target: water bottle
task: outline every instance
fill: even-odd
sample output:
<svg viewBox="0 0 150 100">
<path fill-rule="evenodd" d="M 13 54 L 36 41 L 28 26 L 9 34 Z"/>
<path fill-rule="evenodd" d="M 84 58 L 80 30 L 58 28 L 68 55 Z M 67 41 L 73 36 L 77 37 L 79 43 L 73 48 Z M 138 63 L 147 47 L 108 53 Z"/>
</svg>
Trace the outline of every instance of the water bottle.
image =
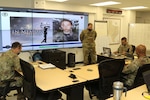
<svg viewBox="0 0 150 100">
<path fill-rule="evenodd" d="M 117 81 L 113 83 L 113 100 L 121 100 L 121 98 L 123 91 L 125 91 L 125 95 L 126 97 L 127 88 L 123 86 L 123 83 L 119 81 Z"/>
</svg>

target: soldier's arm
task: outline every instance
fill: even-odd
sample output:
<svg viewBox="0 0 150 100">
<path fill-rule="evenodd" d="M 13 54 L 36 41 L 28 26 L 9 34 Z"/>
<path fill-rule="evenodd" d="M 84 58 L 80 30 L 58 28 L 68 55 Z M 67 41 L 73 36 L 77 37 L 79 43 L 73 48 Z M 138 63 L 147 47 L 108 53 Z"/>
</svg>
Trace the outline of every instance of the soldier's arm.
<svg viewBox="0 0 150 100">
<path fill-rule="evenodd" d="M 20 62 L 20 58 L 19 57 L 15 57 L 14 62 L 14 66 L 16 71 L 22 71 L 21 68 Z"/>
<path fill-rule="evenodd" d="M 126 66 L 124 66 L 124 68 L 122 72 L 125 74 L 129 74 L 135 71 L 136 70 L 138 65 L 137 66 L 137 61 L 133 61 L 132 63 Z"/>
<path fill-rule="evenodd" d="M 133 54 L 133 49 L 131 45 L 129 47 L 129 54 Z"/>
<path fill-rule="evenodd" d="M 84 36 L 84 32 L 82 31 L 80 35 L 80 39 L 82 43 Z"/>
<path fill-rule="evenodd" d="M 95 30 L 95 40 L 97 36 L 97 32 Z"/>
</svg>

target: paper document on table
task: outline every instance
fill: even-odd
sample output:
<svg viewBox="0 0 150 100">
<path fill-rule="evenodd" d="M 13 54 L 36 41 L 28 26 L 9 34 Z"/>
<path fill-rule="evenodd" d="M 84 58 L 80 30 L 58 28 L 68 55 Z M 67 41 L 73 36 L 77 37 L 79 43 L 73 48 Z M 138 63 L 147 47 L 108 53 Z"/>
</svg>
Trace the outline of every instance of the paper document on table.
<svg viewBox="0 0 150 100">
<path fill-rule="evenodd" d="M 56 66 L 50 63 L 48 64 L 39 64 L 39 67 L 43 69 L 54 68 L 56 68 Z"/>
</svg>

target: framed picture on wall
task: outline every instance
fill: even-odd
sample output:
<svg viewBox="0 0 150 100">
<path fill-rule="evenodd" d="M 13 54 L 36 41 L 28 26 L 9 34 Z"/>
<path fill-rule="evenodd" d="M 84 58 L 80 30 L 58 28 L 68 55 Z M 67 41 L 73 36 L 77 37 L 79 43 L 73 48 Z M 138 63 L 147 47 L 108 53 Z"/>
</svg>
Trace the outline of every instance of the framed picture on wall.
<svg viewBox="0 0 150 100">
<path fill-rule="evenodd" d="M 104 18 L 105 22 L 106 20 L 108 24 L 108 31 L 107 35 L 109 39 L 110 44 L 114 44 L 119 43 L 120 39 L 120 34 L 121 24 L 121 20 L 120 19 L 110 18 Z"/>
</svg>

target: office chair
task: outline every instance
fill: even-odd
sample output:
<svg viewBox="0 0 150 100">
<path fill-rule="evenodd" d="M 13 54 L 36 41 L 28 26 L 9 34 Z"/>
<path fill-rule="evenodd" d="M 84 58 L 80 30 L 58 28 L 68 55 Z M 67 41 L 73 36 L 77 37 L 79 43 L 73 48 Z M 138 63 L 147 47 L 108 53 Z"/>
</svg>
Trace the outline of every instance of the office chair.
<svg viewBox="0 0 150 100">
<path fill-rule="evenodd" d="M 104 60 L 111 59 L 115 59 L 113 58 L 104 56 L 98 55 L 97 56 L 97 63 L 99 63 Z"/>
<path fill-rule="evenodd" d="M 60 99 L 62 95 L 61 94 L 61 93 L 57 91 L 49 92 L 45 92 L 41 90 L 37 87 L 36 88 L 35 75 L 35 71 L 33 66 L 27 62 L 22 60 L 20 60 L 20 62 L 23 74 L 23 93 L 25 97 L 29 100 L 56 100 Z"/>
<path fill-rule="evenodd" d="M 12 79 L 8 79 L 6 80 L 2 80 L 1 83 L 5 85 L 1 87 L 0 85 L 0 100 L 6 100 L 6 97 L 9 92 L 13 90 L 16 90 L 18 87 L 13 86 L 15 87 L 10 87 L 11 82 L 14 82 L 16 80 Z"/>
<path fill-rule="evenodd" d="M 139 68 L 137 72 L 137 74 L 134 81 L 134 84 L 127 89 L 129 90 L 135 88 L 144 84 L 145 84 L 144 79 L 142 73 L 144 73 L 146 71 L 150 70 L 150 64 L 145 64 L 140 67 Z"/>
<path fill-rule="evenodd" d="M 130 45 L 132 46 L 132 50 L 134 54 L 136 48 L 135 45 Z"/>
<path fill-rule="evenodd" d="M 32 57 L 33 62 L 34 61 L 38 61 L 38 60 L 42 61 L 41 53 L 39 52 L 35 52 Z"/>
<path fill-rule="evenodd" d="M 113 93 L 113 89 L 112 88 L 113 82 L 122 80 L 120 79 L 121 77 L 121 73 L 125 64 L 125 60 L 123 59 L 106 59 L 108 60 L 104 60 L 100 62 L 98 66 L 99 74 L 100 77 L 98 83 L 97 81 L 97 86 L 96 83 L 94 87 L 93 85 L 91 88 L 91 90 L 95 90 L 90 93 L 96 93 L 94 94 L 90 94 L 90 97 L 92 97 L 91 95 L 97 96 L 97 98 L 99 98 L 101 100 L 105 100 L 105 99 L 110 97 L 110 93 L 111 94 Z"/>
</svg>

